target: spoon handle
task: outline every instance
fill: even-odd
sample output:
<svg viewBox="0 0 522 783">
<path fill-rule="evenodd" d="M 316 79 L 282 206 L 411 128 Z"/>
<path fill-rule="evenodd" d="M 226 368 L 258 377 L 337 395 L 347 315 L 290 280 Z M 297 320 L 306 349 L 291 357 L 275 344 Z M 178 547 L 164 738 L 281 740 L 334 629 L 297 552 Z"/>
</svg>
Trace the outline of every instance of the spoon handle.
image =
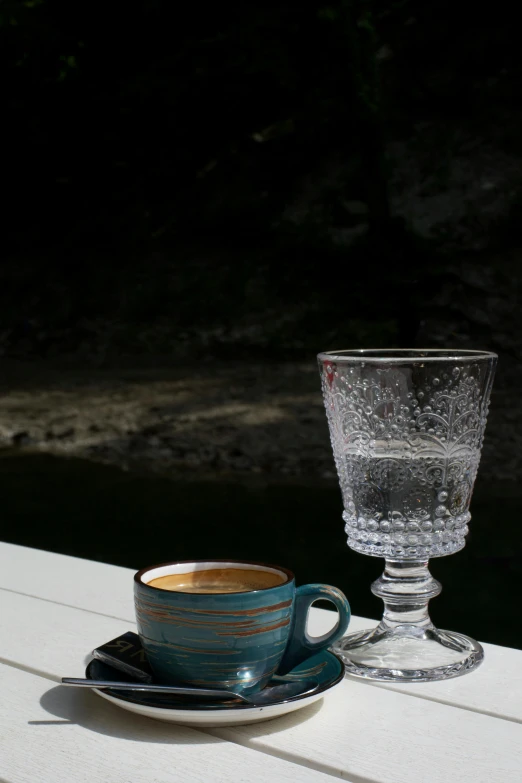
<svg viewBox="0 0 522 783">
<path fill-rule="evenodd" d="M 76 687 L 103 688 L 101 689 L 109 688 L 115 690 L 128 690 L 155 693 L 169 693 L 175 695 L 198 696 L 219 699 L 231 699 L 236 698 L 248 703 L 249 699 L 232 691 L 183 687 L 163 685 L 157 685 L 145 683 L 119 682 L 114 681 L 74 678 L 64 677 L 61 681 L 61 685 Z"/>
</svg>

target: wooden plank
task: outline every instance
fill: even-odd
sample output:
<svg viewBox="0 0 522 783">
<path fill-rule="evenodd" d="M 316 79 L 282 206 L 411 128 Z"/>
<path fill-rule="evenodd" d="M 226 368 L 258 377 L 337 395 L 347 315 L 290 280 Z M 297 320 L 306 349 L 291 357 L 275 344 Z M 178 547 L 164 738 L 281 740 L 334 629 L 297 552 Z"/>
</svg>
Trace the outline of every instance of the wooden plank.
<svg viewBox="0 0 522 783">
<path fill-rule="evenodd" d="M 519 783 L 522 778 L 522 725 L 515 723 L 404 695 L 390 690 L 369 687 L 364 683 L 346 679 L 341 687 L 324 700 L 323 708 L 301 724 L 294 723 L 289 715 L 272 722 L 273 729 L 250 726 L 208 730 L 214 735 L 291 760 L 298 759 L 332 775 L 343 776 L 359 781 L 377 780 L 381 783 L 493 783 Z"/>
<path fill-rule="evenodd" d="M 328 783 L 332 778 L 318 771 L 250 749 L 226 742 L 194 729 L 162 723 L 124 712 L 91 693 L 60 687 L 45 679 L 11 667 L 0 665 L 0 683 L 2 695 L 2 708 L 0 712 L 0 777 L 8 783 L 122 783 L 181 783 L 199 783 L 203 781 L 241 783 L 252 781 L 295 783 Z"/>
<path fill-rule="evenodd" d="M 90 612 L 3 590 L 0 593 L 0 636 L 2 643 L 0 650 L 0 660 L 58 680 L 63 676 L 84 676 L 85 659 L 95 647 L 133 628 L 133 624 Z"/>
<path fill-rule="evenodd" d="M 486 716 L 346 679 L 340 687 L 325 699 L 320 710 L 311 708 L 306 720 L 297 712 L 262 725 L 209 731 L 215 736 L 349 780 L 379 783 L 446 783 L 452 781 L 519 783 L 521 772 L 522 725 Z M 57 679 L 63 675 L 77 675 L 83 672 L 83 656 L 96 644 L 123 630 L 115 627 L 113 619 L 3 590 L 0 617 L 0 636 L 2 640 L 2 655 L 10 662 Z"/>
<path fill-rule="evenodd" d="M 5 589 L 121 619 L 134 620 L 133 585 L 134 570 L 88 560 L 6 543 L 0 541 L 0 588 Z M 363 618 L 352 617 L 351 629 L 356 630 L 364 628 L 371 622 Z M 331 612 L 322 611 L 326 621 L 333 616 Z"/>
<path fill-rule="evenodd" d="M 63 676 L 83 676 L 86 658 L 95 647 L 129 630 L 135 630 L 135 623 L 117 620 L 110 617 L 5 590 L 0 590 L 0 636 L 2 643 L 0 650 L 0 660 L 58 680 Z"/>
<path fill-rule="evenodd" d="M 0 542 L 0 588 L 8 589 L 122 619 L 132 619 L 134 615 L 133 594 L 133 570 L 94 561 L 77 558 L 27 547 Z"/>
<path fill-rule="evenodd" d="M 67 604 L 126 621 L 125 628 L 131 627 L 135 623 L 132 590 L 132 570 L 4 543 L 0 543 L 0 586 L 23 593 Z M 485 644 L 486 660 L 477 671 L 459 678 L 436 683 L 384 684 L 377 687 L 393 690 L 416 697 L 461 707 L 510 720 L 522 721 L 522 651 Z M 310 614 L 311 632 L 319 636 L 333 624 L 333 613 L 313 608 Z M 376 621 L 353 616 L 349 631 L 356 631 L 375 626 Z M 122 627 L 115 622 L 111 628 Z"/>
</svg>

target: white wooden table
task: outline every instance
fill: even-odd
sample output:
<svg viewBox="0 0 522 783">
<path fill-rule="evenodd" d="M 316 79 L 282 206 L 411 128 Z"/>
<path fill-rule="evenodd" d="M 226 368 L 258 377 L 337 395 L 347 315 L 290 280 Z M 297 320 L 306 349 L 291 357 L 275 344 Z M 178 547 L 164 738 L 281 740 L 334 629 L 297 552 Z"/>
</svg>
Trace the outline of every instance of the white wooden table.
<svg viewBox="0 0 522 783">
<path fill-rule="evenodd" d="M 522 783 L 522 651 L 485 644 L 486 662 L 473 674 L 440 683 L 383 686 L 349 679 L 317 705 L 271 721 L 243 727 L 197 730 L 142 718 L 125 712 L 92 693 L 58 686 L 61 676 L 84 676 L 84 658 L 95 646 L 134 627 L 132 570 L 17 546 L 0 544 L 0 783 L 79 783 L 167 783 L 217 782 L 324 783 L 335 778 L 357 783 Z M 331 627 L 333 614 L 320 610 L 311 610 L 312 633 L 319 634 Z M 353 617 L 351 630 L 367 627 L 372 621 Z"/>
</svg>

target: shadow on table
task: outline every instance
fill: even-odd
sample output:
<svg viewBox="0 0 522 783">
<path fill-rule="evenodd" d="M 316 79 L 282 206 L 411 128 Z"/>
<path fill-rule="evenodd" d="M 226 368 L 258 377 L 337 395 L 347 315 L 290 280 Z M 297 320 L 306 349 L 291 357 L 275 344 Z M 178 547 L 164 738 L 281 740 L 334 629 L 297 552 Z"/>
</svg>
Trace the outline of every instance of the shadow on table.
<svg viewBox="0 0 522 783">
<path fill-rule="evenodd" d="M 91 731 L 125 740 L 163 744 L 214 744 L 226 741 L 198 730 L 198 726 L 188 727 L 162 722 L 123 711 L 92 693 L 61 686 L 56 686 L 45 692 L 40 700 L 41 707 L 55 719 L 28 721 L 29 725 L 47 725 L 51 726 L 77 724 Z M 261 728 L 266 725 L 266 734 L 288 728 L 311 718 L 321 708 L 322 700 L 303 709 L 282 717 L 258 724 L 257 736 L 264 733 Z"/>
</svg>

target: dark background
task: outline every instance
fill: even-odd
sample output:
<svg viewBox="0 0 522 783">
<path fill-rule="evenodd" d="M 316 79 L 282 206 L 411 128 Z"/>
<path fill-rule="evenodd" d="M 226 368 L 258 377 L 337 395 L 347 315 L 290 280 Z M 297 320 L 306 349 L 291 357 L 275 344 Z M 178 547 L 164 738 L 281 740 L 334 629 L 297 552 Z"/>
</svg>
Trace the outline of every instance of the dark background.
<svg viewBox="0 0 522 783">
<path fill-rule="evenodd" d="M 179 6 L 160 1 L 99 4 L 58 0 L 4 0 L 0 6 L 0 51 L 3 115 L 0 353 L 4 370 L 0 384 L 0 471 L 1 535 L 5 540 L 135 567 L 172 558 L 229 556 L 271 560 L 295 569 L 299 581 L 332 581 L 347 591 L 355 612 L 378 617 L 379 605 L 368 590 L 383 562 L 351 553 L 345 546 L 337 489 L 314 363 L 318 350 L 347 347 L 455 347 L 491 349 L 500 357 L 482 465 L 471 510 L 474 518 L 467 548 L 453 557 L 432 562 L 446 589 L 432 607 L 434 621 L 488 641 L 522 647 L 521 632 L 509 604 L 520 593 L 521 419 L 522 58 L 512 6 L 503 1 L 483 9 L 446 2 L 343 0 L 306 4 L 286 2 Z"/>
</svg>

